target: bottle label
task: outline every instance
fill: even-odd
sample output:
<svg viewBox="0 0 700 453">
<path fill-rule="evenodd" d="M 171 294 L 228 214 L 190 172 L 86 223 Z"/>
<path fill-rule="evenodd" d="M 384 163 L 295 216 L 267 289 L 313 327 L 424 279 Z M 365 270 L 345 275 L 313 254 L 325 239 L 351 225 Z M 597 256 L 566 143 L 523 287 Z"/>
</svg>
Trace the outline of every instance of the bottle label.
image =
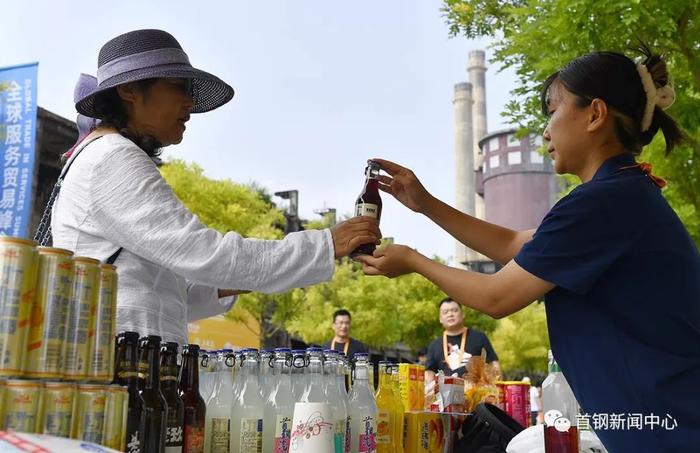
<svg viewBox="0 0 700 453">
<path fill-rule="evenodd" d="M 210 436 L 210 453 L 229 453 L 230 429 L 230 418 L 212 418 L 212 426 Z"/>
<path fill-rule="evenodd" d="M 387 445 L 391 443 L 390 415 L 389 411 L 380 410 L 378 413 L 377 421 L 376 444 L 382 444 Z"/>
<path fill-rule="evenodd" d="M 184 440 L 183 453 L 203 453 L 204 449 L 204 429 L 199 426 L 186 426 L 184 431 L 185 433 Z"/>
<path fill-rule="evenodd" d="M 345 453 L 345 441 L 347 418 L 343 418 L 345 419 L 335 420 L 334 445 L 334 449 L 335 453 Z"/>
<path fill-rule="evenodd" d="M 177 424 L 177 420 L 175 420 L 175 424 L 167 427 L 166 432 L 165 449 L 166 453 L 176 452 L 174 451 L 182 452 L 183 438 L 183 428 Z"/>
<path fill-rule="evenodd" d="M 241 420 L 240 452 L 262 453 L 262 443 L 263 421 L 262 419 L 248 419 L 245 418 Z"/>
<path fill-rule="evenodd" d="M 376 441 L 375 437 L 376 433 L 376 422 L 373 416 L 364 416 L 362 424 L 363 430 L 359 434 L 359 447 L 358 451 L 362 453 L 367 452 L 376 452 Z"/>
<path fill-rule="evenodd" d="M 378 205 L 374 204 L 366 203 L 360 203 L 356 205 L 356 216 L 364 216 L 371 217 L 376 219 L 379 213 L 379 209 Z"/>
<path fill-rule="evenodd" d="M 292 419 L 287 416 L 277 415 L 276 420 L 274 443 L 274 453 L 288 453 L 289 451 L 291 440 Z"/>
<path fill-rule="evenodd" d="M 139 433 L 140 432 L 136 431 L 132 433 L 128 439 L 127 438 L 126 451 L 128 453 L 140 453 L 141 450 L 140 445 Z"/>
<path fill-rule="evenodd" d="M 345 446 L 344 451 L 346 453 L 350 453 L 351 449 L 351 418 L 349 415 L 346 420 L 345 442 Z"/>
</svg>

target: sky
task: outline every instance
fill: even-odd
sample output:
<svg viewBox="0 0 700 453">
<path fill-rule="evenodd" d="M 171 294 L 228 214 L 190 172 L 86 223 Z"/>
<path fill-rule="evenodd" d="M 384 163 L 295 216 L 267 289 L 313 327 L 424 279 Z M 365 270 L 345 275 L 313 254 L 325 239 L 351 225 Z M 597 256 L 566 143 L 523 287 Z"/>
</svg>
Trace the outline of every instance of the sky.
<svg viewBox="0 0 700 453">
<path fill-rule="evenodd" d="M 450 38 L 439 0 L 398 0 L 341 2 L 313 0 L 252 2 L 211 0 L 204 2 L 123 0 L 115 2 L 3 0 L 2 12 L 0 67 L 39 61 L 38 103 L 42 107 L 72 120 L 76 114 L 72 100 L 73 88 L 80 72 L 95 74 L 99 49 L 108 39 L 137 28 L 161 28 L 177 38 L 195 67 L 214 73 L 236 89 L 234 100 L 213 112 L 193 115 L 181 145 L 166 147 L 162 157 L 183 159 L 203 167 L 207 177 L 261 185 L 271 192 L 299 189 L 299 209 L 301 218 L 316 219 L 315 208 L 335 208 L 340 215 L 352 213 L 356 198 L 363 186 L 365 161 L 373 156 L 390 159 L 412 169 L 432 194 L 452 205 L 455 197 L 453 105 L 454 84 L 468 80 L 466 69 L 469 50 L 484 49 L 490 59 L 489 40 L 473 41 L 462 37 Z M 382 233 L 425 254 L 451 260 L 455 242 L 437 226 L 383 194 Z M 486 76 L 488 131 L 508 127 L 501 113 L 515 84 L 515 75 L 490 64 Z"/>
</svg>

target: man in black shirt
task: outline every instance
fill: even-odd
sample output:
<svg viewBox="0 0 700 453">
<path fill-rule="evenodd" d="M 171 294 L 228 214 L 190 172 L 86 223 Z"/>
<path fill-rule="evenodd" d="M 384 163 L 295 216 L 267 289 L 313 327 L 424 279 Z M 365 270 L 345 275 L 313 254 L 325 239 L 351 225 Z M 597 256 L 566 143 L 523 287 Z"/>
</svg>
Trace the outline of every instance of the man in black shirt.
<svg viewBox="0 0 700 453">
<path fill-rule="evenodd" d="M 344 353 L 351 360 L 356 353 L 364 352 L 368 352 L 367 347 L 361 342 L 350 337 L 351 323 L 351 316 L 350 312 L 344 309 L 339 309 L 333 315 L 333 319 L 332 328 L 335 334 L 332 340 L 323 345 L 325 349 L 333 349 Z"/>
<path fill-rule="evenodd" d="M 486 362 L 498 366 L 498 358 L 487 336 L 479 330 L 464 327 L 464 313 L 461 305 L 449 298 L 444 298 L 439 305 L 439 313 L 440 321 L 444 328 L 443 336 L 434 340 L 428 347 L 428 351 L 425 377 L 427 382 L 431 382 L 438 370 L 442 369 L 447 377 L 455 373 L 461 377 L 466 371 L 463 365 L 464 361 L 473 355 L 479 356 L 483 348 L 486 352 Z"/>
</svg>

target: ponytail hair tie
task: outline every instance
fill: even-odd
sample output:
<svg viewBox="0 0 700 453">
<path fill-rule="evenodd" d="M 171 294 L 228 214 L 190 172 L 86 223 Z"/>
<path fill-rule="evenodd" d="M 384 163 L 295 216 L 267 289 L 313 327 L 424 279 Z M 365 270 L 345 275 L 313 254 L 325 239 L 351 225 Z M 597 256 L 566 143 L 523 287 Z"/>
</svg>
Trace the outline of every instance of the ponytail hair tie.
<svg viewBox="0 0 700 453">
<path fill-rule="evenodd" d="M 637 69 L 640 76 L 643 88 L 646 95 L 646 103 L 640 126 L 641 132 L 645 132 L 650 128 L 652 121 L 655 107 L 659 107 L 662 111 L 668 109 L 674 102 L 676 98 L 675 91 L 671 85 L 667 84 L 662 87 L 657 88 L 652 77 L 645 64 L 638 64 Z"/>
</svg>

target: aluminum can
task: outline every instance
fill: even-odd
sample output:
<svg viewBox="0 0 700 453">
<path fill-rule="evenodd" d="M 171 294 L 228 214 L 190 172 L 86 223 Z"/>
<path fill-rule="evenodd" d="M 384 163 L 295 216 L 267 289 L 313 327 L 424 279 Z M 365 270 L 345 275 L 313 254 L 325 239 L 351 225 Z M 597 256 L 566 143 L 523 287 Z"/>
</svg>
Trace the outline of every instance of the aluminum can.
<svg viewBox="0 0 700 453">
<path fill-rule="evenodd" d="M 117 284 L 117 268 L 109 264 L 102 264 L 100 268 L 99 289 L 94 321 L 94 333 L 92 337 L 90 355 L 91 359 L 86 379 L 93 382 L 111 382 L 114 376 L 116 321 Z"/>
<path fill-rule="evenodd" d="M 107 396 L 107 390 L 106 386 L 94 384 L 79 384 L 76 397 L 76 403 L 74 406 L 71 438 L 102 444 L 104 427 L 105 412 Z"/>
<path fill-rule="evenodd" d="M 116 450 L 121 450 L 125 440 L 125 435 L 124 416 L 125 410 L 124 405 L 128 403 L 127 388 L 119 385 L 108 385 L 104 424 L 103 441 L 103 445 Z"/>
<path fill-rule="evenodd" d="M 36 429 L 40 397 L 42 386 L 41 382 L 18 379 L 10 379 L 6 381 L 6 387 L 4 397 L 4 408 L 3 429 L 10 429 L 16 431 L 30 433 L 35 433 Z"/>
<path fill-rule="evenodd" d="M 35 241 L 10 237 L 0 237 L 0 376 L 9 377 L 19 377 L 23 375 L 24 364 L 29 326 L 29 318 L 35 295 L 36 284 L 37 264 L 38 259 Z"/>
<path fill-rule="evenodd" d="M 72 252 L 62 249 L 46 247 L 38 247 L 38 272 L 36 297 L 31 310 L 29 336 L 27 344 L 27 357 L 25 365 L 25 376 L 32 377 L 57 379 L 63 377 L 63 368 L 62 363 L 67 320 L 67 312 L 71 295 L 73 274 Z"/>
<path fill-rule="evenodd" d="M 522 381 L 500 381 L 496 383 L 499 389 L 499 402 L 498 406 L 525 428 L 530 427 L 530 384 Z"/>
<path fill-rule="evenodd" d="M 45 382 L 43 392 L 37 433 L 68 438 L 71 434 L 71 425 L 73 408 L 75 400 L 76 388 L 75 384 L 68 382 Z"/>
<path fill-rule="evenodd" d="M 90 349 L 94 326 L 94 316 L 96 307 L 99 285 L 99 261 L 91 258 L 81 257 L 74 257 L 73 287 L 68 312 L 67 332 L 64 353 L 64 380 L 84 380 L 87 376 L 90 360 Z"/>
</svg>

